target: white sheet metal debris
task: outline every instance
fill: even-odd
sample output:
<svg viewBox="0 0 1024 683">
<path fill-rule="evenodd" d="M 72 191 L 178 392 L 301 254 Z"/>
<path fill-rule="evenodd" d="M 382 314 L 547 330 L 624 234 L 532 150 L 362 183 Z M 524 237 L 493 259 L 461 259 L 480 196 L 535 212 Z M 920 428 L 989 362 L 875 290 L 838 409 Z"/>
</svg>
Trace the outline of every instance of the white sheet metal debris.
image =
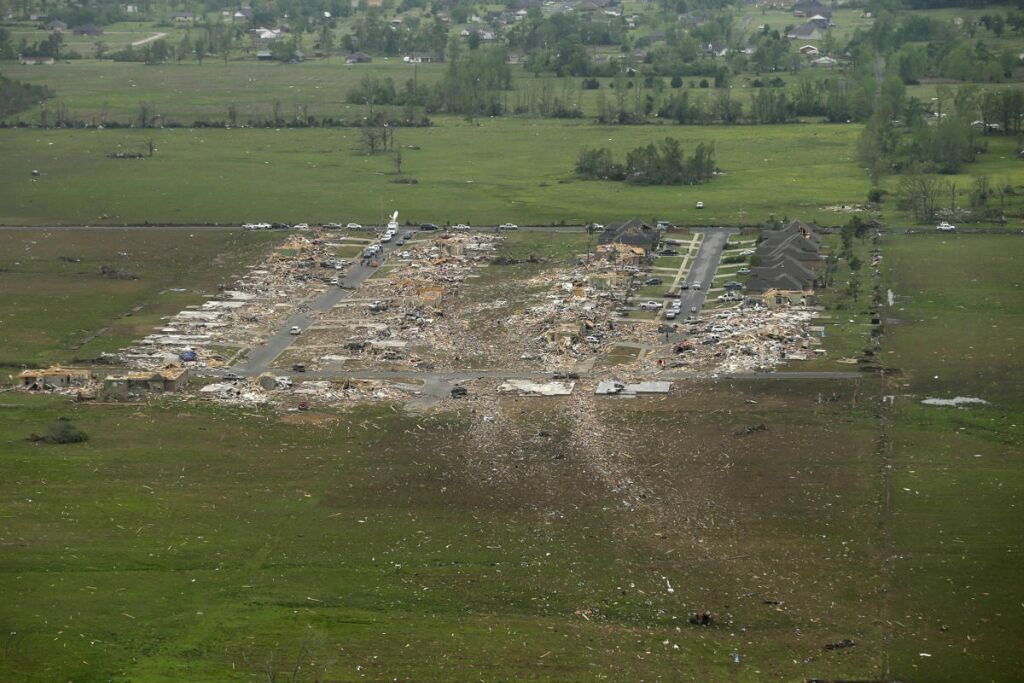
<svg viewBox="0 0 1024 683">
<path fill-rule="evenodd" d="M 545 382 L 535 382 L 531 380 L 511 379 L 499 385 L 498 391 L 502 393 L 516 393 L 521 396 L 570 396 L 575 388 L 575 382 L 563 382 L 559 381 Z"/>
</svg>

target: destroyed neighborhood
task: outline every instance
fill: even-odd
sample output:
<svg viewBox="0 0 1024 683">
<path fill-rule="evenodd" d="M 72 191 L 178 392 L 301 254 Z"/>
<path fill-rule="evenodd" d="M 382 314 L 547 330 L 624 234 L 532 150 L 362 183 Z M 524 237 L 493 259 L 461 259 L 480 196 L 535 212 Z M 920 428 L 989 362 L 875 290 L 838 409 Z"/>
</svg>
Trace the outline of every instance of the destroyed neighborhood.
<svg viewBox="0 0 1024 683">
<path fill-rule="evenodd" d="M 577 393 L 621 397 L 670 392 L 686 380 L 773 371 L 780 365 L 822 355 L 822 309 L 814 303 L 824 263 L 818 226 L 800 221 L 761 230 L 677 228 L 665 221 L 654 227 L 639 219 L 584 229 L 593 238 L 589 248 L 551 265 L 542 253 L 512 259 L 503 248 L 507 233 L 501 230 L 399 226 L 396 213 L 387 227 L 378 230 L 355 224 L 292 228 L 268 256 L 219 291 L 165 319 L 162 325 L 94 368 L 55 367 L 21 372 L 18 387 L 27 392 L 64 392 L 81 400 L 130 401 L 158 396 L 271 405 L 285 412 L 365 401 L 397 401 L 419 411 L 501 394 L 553 398 Z M 272 224 L 250 224 L 247 229 L 272 228 Z M 517 276 L 517 264 L 533 266 Z"/>
</svg>

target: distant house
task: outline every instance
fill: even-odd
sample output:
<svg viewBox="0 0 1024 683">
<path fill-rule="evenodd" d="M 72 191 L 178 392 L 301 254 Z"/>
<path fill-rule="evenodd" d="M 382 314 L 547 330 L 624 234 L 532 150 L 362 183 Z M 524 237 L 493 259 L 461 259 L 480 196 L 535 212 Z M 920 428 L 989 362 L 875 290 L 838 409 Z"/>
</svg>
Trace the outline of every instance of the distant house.
<svg viewBox="0 0 1024 683">
<path fill-rule="evenodd" d="M 819 14 L 813 16 L 808 19 L 807 23 L 816 25 L 823 30 L 827 29 L 830 25 L 830 19 L 827 18 Z"/>
<path fill-rule="evenodd" d="M 49 56 L 45 57 L 39 56 L 19 56 L 19 63 L 23 65 L 50 65 L 55 64 L 55 59 Z"/>
<path fill-rule="evenodd" d="M 134 4 L 125 4 L 121 6 L 125 14 L 138 14 L 139 10 L 138 5 Z"/>
<path fill-rule="evenodd" d="M 368 55 L 364 53 L 360 52 L 353 52 L 347 56 L 346 60 L 346 64 L 353 64 L 368 63 L 372 62 L 372 58 Z"/>
<path fill-rule="evenodd" d="M 706 43 L 704 50 L 706 55 L 718 57 L 723 57 L 727 55 L 729 51 L 727 46 L 723 43 Z"/>
<path fill-rule="evenodd" d="M 799 49 L 800 54 L 808 56 L 816 56 L 820 53 L 817 47 L 808 44 L 801 47 Z"/>
<path fill-rule="evenodd" d="M 640 219 L 635 218 L 621 224 L 610 226 L 602 232 L 598 239 L 598 245 L 604 245 L 619 244 L 636 247 L 641 247 L 648 254 L 656 248 L 660 240 L 660 235 L 657 230 Z"/>
<path fill-rule="evenodd" d="M 816 67 L 833 67 L 837 65 L 839 61 L 827 56 L 823 56 L 816 59 L 812 60 L 812 65 Z"/>
<path fill-rule="evenodd" d="M 444 61 L 443 56 L 438 53 L 430 52 L 412 52 L 405 57 L 403 61 L 414 64 L 427 63 L 439 63 Z"/>
<path fill-rule="evenodd" d="M 45 25 L 46 29 L 52 32 L 58 33 L 62 33 L 67 30 L 68 26 L 67 24 L 59 20 L 54 20 Z"/>
<path fill-rule="evenodd" d="M 832 16 L 832 9 L 818 0 L 798 0 L 793 6 L 793 15 L 799 17 L 812 17 L 818 15 L 830 20 Z"/>
<path fill-rule="evenodd" d="M 184 23 L 190 23 L 196 20 L 196 16 L 190 12 L 176 12 L 171 15 L 171 20 L 175 22 Z"/>
<path fill-rule="evenodd" d="M 29 20 L 35 22 L 40 22 L 45 21 L 49 16 L 45 13 L 31 13 L 29 16 Z"/>
<path fill-rule="evenodd" d="M 259 48 L 268 46 L 276 42 L 282 38 L 283 34 L 279 29 L 269 29 L 262 27 L 249 30 L 250 37 L 253 47 Z"/>
<path fill-rule="evenodd" d="M 73 34 L 85 36 L 99 36 L 104 34 L 102 27 L 90 24 L 74 26 L 72 29 Z"/>
<path fill-rule="evenodd" d="M 787 34 L 787 38 L 791 39 L 806 40 L 821 40 L 824 36 L 824 31 L 817 24 L 810 23 L 795 27 Z"/>
<path fill-rule="evenodd" d="M 259 61 L 273 61 L 273 53 L 269 50 L 264 50 L 257 51 L 256 56 Z"/>
<path fill-rule="evenodd" d="M 33 391 L 37 391 L 68 388 L 87 384 L 92 378 L 90 370 L 82 368 L 67 368 L 57 365 L 46 369 L 28 370 L 22 371 L 19 375 L 19 384 L 22 388 Z"/>
<path fill-rule="evenodd" d="M 232 11 L 231 18 L 233 23 L 247 23 L 253 20 L 254 14 L 252 8 L 241 7 Z"/>
</svg>

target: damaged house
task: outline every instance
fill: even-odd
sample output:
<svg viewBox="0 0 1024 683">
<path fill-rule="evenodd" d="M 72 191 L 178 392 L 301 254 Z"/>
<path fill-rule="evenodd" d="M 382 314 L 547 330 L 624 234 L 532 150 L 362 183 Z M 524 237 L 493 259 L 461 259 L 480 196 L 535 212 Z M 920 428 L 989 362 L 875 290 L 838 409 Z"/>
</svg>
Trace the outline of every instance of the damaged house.
<svg viewBox="0 0 1024 683">
<path fill-rule="evenodd" d="M 76 368 L 67 368 L 56 365 L 49 368 L 40 370 L 26 370 L 21 372 L 19 376 L 19 383 L 22 388 L 32 391 L 40 391 L 84 386 L 92 380 L 90 369 Z"/>
<path fill-rule="evenodd" d="M 101 396 L 106 399 L 127 399 L 133 396 L 174 392 L 184 389 L 188 384 L 190 377 L 189 369 L 175 365 L 169 365 L 158 370 L 129 372 L 123 375 L 111 375 L 104 378 L 101 392 Z"/>
<path fill-rule="evenodd" d="M 637 217 L 621 224 L 610 226 L 601 233 L 598 239 L 598 253 L 604 255 L 609 260 L 619 259 L 627 261 L 626 265 L 636 265 L 649 259 L 659 244 L 660 238 L 660 232 Z"/>
</svg>

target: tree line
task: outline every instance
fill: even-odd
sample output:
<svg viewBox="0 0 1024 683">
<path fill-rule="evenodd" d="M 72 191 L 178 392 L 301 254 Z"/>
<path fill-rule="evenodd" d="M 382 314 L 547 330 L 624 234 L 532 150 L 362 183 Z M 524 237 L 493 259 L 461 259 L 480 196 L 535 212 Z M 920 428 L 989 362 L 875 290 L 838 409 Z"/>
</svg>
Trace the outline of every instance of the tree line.
<svg viewBox="0 0 1024 683">
<path fill-rule="evenodd" d="M 581 149 L 574 170 L 579 178 L 623 181 L 639 185 L 695 185 L 708 182 L 717 170 L 714 159 L 714 144 L 699 143 L 692 154 L 687 157 L 680 142 L 675 138 L 667 137 L 659 142 L 637 147 L 627 154 L 624 163 L 616 162 L 611 151 L 607 148 Z"/>
</svg>

